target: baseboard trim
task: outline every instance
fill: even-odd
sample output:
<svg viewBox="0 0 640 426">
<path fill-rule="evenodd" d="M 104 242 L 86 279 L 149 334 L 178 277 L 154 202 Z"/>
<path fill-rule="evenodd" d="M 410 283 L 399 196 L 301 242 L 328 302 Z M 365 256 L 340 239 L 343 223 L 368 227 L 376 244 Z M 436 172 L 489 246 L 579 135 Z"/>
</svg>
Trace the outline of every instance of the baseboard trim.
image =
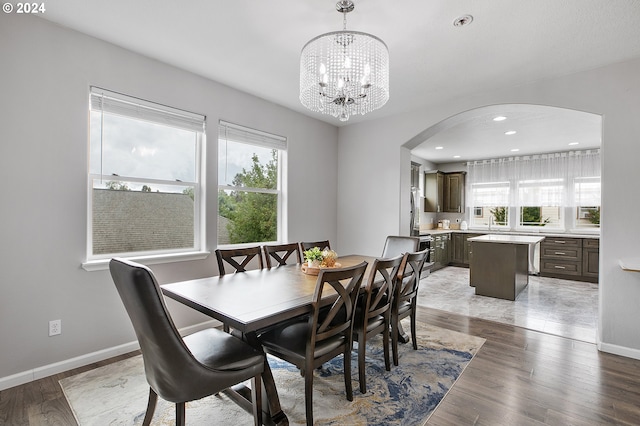
<svg viewBox="0 0 640 426">
<path fill-rule="evenodd" d="M 626 357 L 640 360 L 640 350 L 602 342 L 598 340 L 597 346 L 600 351 L 612 354 Z"/>
<path fill-rule="evenodd" d="M 0 378 L 0 391 L 27 383 L 76 368 L 134 351 L 139 349 L 139 343 L 135 341 L 113 347 L 90 353 L 58 362 L 39 367 L 9 376 Z M 181 335 L 190 334 L 203 329 L 220 325 L 220 321 L 211 320 L 201 323 L 179 329 Z"/>
</svg>

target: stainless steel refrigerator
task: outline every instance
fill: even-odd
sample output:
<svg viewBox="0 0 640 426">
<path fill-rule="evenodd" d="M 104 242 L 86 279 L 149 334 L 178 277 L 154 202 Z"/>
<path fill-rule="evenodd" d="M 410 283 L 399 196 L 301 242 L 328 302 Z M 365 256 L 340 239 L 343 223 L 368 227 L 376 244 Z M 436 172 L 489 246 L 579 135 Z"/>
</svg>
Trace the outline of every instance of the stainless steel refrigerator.
<svg viewBox="0 0 640 426">
<path fill-rule="evenodd" d="M 420 201 L 419 188 L 415 187 L 411 187 L 411 191 L 410 226 L 410 236 L 419 236 L 420 232 L 419 221 L 420 216 L 420 212 L 419 201 Z"/>
</svg>

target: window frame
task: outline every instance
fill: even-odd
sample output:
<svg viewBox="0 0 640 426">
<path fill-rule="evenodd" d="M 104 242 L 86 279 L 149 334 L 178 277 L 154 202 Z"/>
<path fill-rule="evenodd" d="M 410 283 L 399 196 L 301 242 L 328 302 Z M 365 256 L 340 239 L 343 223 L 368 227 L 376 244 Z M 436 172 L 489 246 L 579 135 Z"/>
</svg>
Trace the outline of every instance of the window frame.
<svg viewBox="0 0 640 426">
<path fill-rule="evenodd" d="M 267 149 L 275 149 L 277 153 L 277 178 L 276 189 L 236 186 L 218 183 L 217 193 L 221 191 L 228 191 L 272 194 L 277 196 L 276 207 L 276 241 L 261 241 L 238 243 L 220 244 L 220 235 L 216 234 L 216 247 L 225 249 L 245 247 L 268 244 L 277 244 L 287 241 L 286 193 L 287 157 L 288 142 L 286 137 L 281 136 L 226 121 L 220 119 L 218 127 L 217 152 L 217 165 L 220 166 L 220 160 L 219 155 L 221 142 L 229 140 L 241 144 L 249 146 L 256 146 Z M 219 206 L 216 200 L 216 217 L 219 221 Z M 225 129 L 235 134 L 236 137 L 230 137 L 224 131 Z M 247 140 L 239 140 L 245 138 Z"/>
<path fill-rule="evenodd" d="M 192 260 L 205 259 L 210 254 L 204 247 L 206 231 L 205 210 L 206 202 L 204 184 L 206 177 L 204 163 L 206 159 L 206 134 L 205 129 L 206 117 L 160 104 L 92 86 L 90 90 L 88 114 L 89 118 L 87 189 L 87 231 L 85 260 L 82 264 L 83 269 L 90 271 L 107 269 L 110 259 L 115 256 L 137 261 L 147 264 L 153 264 Z M 193 227 L 193 243 L 192 247 L 110 253 L 94 254 L 93 220 L 94 184 L 95 179 L 128 183 L 188 187 L 193 187 L 194 194 Z M 103 95 L 125 104 L 137 105 L 141 111 L 149 107 L 151 118 L 126 113 L 126 108 L 113 112 L 107 108 L 100 110 L 103 114 L 112 114 L 139 121 L 144 121 L 194 132 L 195 140 L 194 177 L 195 181 L 181 181 L 139 177 L 105 175 L 102 170 L 98 173 L 92 173 L 91 162 L 91 114 L 96 111 L 95 96 Z M 193 117 L 201 121 L 201 130 L 188 128 Z M 180 116 L 186 120 L 185 127 L 179 125 Z M 100 105 L 101 109 L 106 101 L 102 100 Z"/>
</svg>

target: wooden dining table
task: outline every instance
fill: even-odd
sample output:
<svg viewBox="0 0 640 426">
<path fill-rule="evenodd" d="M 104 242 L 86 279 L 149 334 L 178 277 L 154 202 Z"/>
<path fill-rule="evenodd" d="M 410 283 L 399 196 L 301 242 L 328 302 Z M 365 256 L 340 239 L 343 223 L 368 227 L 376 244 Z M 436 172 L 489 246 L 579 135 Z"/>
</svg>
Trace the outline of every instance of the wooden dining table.
<svg viewBox="0 0 640 426">
<path fill-rule="evenodd" d="M 312 311 L 312 299 L 316 286 L 317 276 L 306 274 L 301 269 L 301 265 L 286 265 L 269 269 L 253 270 L 245 272 L 165 284 L 160 286 L 164 295 L 224 323 L 242 335 L 243 339 L 256 348 L 262 350 L 258 337 L 259 331 Z M 265 424 L 288 425 L 288 420 L 281 408 L 273 376 L 268 364 L 265 360 L 265 370 L 262 376 L 264 389 L 263 420 Z M 375 257 L 357 255 L 340 256 L 337 261 L 341 267 L 354 266 L 364 261 L 369 262 L 362 285 L 368 276 Z M 250 394 L 243 388 L 228 389 L 227 394 L 243 407 L 250 409 Z M 333 290 L 328 289 L 322 299 L 325 304 L 332 303 Z"/>
</svg>

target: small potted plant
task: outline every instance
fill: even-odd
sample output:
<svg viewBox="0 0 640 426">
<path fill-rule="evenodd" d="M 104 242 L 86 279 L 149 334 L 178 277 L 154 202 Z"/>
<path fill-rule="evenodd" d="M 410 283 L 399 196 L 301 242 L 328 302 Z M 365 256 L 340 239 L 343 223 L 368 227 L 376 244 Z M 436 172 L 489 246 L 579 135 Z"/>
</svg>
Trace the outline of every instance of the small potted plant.
<svg viewBox="0 0 640 426">
<path fill-rule="evenodd" d="M 305 260 L 307 263 L 309 268 L 319 268 L 324 258 L 322 250 L 318 247 L 313 247 L 303 252 Z"/>
</svg>

